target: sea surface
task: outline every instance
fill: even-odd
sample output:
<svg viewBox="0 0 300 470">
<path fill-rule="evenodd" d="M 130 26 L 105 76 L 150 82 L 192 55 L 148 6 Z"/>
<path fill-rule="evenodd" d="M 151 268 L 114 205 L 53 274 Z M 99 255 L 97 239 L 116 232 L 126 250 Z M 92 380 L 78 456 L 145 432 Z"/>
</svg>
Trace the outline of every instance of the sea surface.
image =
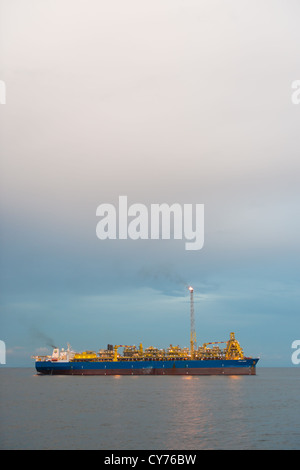
<svg viewBox="0 0 300 470">
<path fill-rule="evenodd" d="M 157 450 L 245 449 L 300 449 L 300 368 L 257 368 L 257 376 L 204 376 L 200 377 L 144 376 L 40 376 L 32 368 L 4 368 L 0 369 L 0 449 L 48 449 Z"/>
</svg>

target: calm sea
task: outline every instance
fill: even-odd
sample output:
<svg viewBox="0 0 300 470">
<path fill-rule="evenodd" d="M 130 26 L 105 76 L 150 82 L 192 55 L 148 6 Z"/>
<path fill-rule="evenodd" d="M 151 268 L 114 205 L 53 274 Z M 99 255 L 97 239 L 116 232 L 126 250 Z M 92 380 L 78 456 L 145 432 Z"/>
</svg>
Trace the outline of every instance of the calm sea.
<svg viewBox="0 0 300 470">
<path fill-rule="evenodd" d="M 93 449 L 116 450 L 190 450 L 213 449 L 300 449 L 300 368 L 258 368 L 256 376 L 232 377 L 217 376 L 197 377 L 149 376 L 144 377 L 124 376 L 115 377 L 101 376 L 38 376 L 31 368 L 0 368 L 0 449 Z"/>
</svg>

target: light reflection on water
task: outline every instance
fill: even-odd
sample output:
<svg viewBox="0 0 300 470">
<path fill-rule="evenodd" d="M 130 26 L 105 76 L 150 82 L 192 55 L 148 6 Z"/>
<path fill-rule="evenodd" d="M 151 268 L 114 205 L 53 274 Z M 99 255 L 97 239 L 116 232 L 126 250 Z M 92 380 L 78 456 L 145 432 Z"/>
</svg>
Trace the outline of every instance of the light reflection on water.
<svg viewBox="0 0 300 470">
<path fill-rule="evenodd" d="M 178 444 L 179 433 L 181 442 L 184 448 L 195 448 L 199 449 L 223 447 L 224 437 L 226 433 L 226 440 L 232 432 L 236 443 L 236 436 L 246 435 L 245 421 L 243 405 L 243 398 L 240 387 L 243 378 L 223 377 L 184 377 L 177 384 L 177 393 L 173 403 L 174 411 L 172 418 L 172 425 L 167 435 L 166 447 L 175 449 Z"/>
</svg>

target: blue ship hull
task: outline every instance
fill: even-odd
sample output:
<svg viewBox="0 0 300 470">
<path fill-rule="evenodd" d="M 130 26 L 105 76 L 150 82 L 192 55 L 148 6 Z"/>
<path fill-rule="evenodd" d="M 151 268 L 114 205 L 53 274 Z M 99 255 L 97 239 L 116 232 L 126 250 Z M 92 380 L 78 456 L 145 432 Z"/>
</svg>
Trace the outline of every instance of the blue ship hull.
<svg viewBox="0 0 300 470">
<path fill-rule="evenodd" d="M 145 361 L 118 361 L 114 362 L 110 361 L 76 361 L 72 362 L 54 361 L 37 361 L 35 364 L 37 372 L 41 374 L 56 375 L 255 375 L 258 358 L 244 358 L 246 359 L 234 360 L 179 360 L 157 361 L 153 360 Z"/>
</svg>

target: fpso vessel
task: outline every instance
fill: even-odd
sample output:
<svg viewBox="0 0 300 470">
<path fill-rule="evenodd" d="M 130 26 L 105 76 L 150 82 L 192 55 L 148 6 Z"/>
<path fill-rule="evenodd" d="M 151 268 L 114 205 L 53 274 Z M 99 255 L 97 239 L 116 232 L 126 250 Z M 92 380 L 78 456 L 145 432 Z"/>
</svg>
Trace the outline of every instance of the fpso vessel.
<svg viewBox="0 0 300 470">
<path fill-rule="evenodd" d="M 255 375 L 258 358 L 245 357 L 239 342 L 235 338 L 235 334 L 231 332 L 229 341 L 221 341 L 206 343 L 196 349 L 196 336 L 195 332 L 193 287 L 189 287 L 190 295 L 190 317 L 191 321 L 190 348 L 182 348 L 170 345 L 168 349 L 159 349 L 152 346 L 144 349 L 142 343 L 138 347 L 125 345 L 108 345 L 106 349 L 99 350 L 99 352 L 89 351 L 78 353 L 71 350 L 69 344 L 67 350 L 55 348 L 51 356 L 34 356 L 37 372 L 42 374 L 77 375 Z M 123 355 L 118 352 L 118 348 L 123 348 Z M 227 345 L 223 348 L 219 348 L 222 343 Z"/>
<path fill-rule="evenodd" d="M 51 356 L 34 356 L 36 361 L 35 365 L 37 372 L 42 374 L 59 375 L 255 375 L 258 358 L 245 357 L 243 351 L 235 337 L 234 333 L 230 333 L 230 341 L 207 343 L 195 350 L 171 345 L 167 350 L 161 349 L 150 346 L 144 350 L 141 343 L 139 347 L 123 345 L 108 345 L 106 349 L 98 352 L 88 351 L 77 353 L 71 350 L 69 344 L 67 350 L 55 348 Z M 217 344 L 226 342 L 226 347 L 222 350 Z M 117 352 L 122 346 L 123 354 Z"/>
</svg>

